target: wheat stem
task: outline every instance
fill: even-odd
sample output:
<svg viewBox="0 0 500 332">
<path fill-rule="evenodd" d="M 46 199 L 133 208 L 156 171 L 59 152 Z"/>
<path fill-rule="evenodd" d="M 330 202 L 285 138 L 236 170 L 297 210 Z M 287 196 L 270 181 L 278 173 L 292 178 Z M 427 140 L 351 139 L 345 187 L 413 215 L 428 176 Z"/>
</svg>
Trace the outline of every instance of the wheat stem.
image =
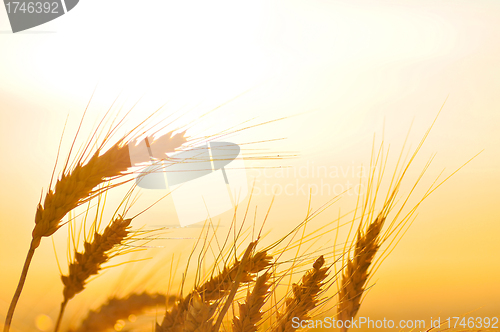
<svg viewBox="0 0 500 332">
<path fill-rule="evenodd" d="M 71 172 L 62 175 L 60 179 L 56 182 L 54 190 L 49 189 L 47 193 L 43 204 L 38 204 L 35 216 L 35 226 L 32 232 L 32 239 L 30 247 L 16 291 L 10 304 L 4 327 L 4 332 L 9 332 L 14 312 L 22 291 L 33 256 L 36 249 L 40 244 L 42 238 L 50 236 L 54 233 L 61 227 L 60 223 L 66 214 L 78 206 L 95 196 L 98 192 L 92 190 L 106 180 L 118 177 L 131 166 L 131 164 L 128 147 L 120 142 L 101 155 L 100 150 L 96 151 L 90 160 L 85 165 L 77 164 Z"/>
<path fill-rule="evenodd" d="M 226 300 L 224 306 L 220 312 L 216 322 L 212 330 L 214 331 L 218 331 L 225 315 L 232 303 L 237 291 L 238 291 L 239 286 L 242 279 L 243 273 L 249 260 L 251 253 L 255 249 L 256 242 L 251 242 L 247 248 L 242 259 L 239 267 L 229 295 Z"/>
<path fill-rule="evenodd" d="M 18 284 L 14 295 L 9 307 L 4 327 L 4 332 L 9 332 L 13 316 L 17 303 L 19 299 L 26 279 L 30 264 L 35 252 L 36 247 L 34 245 L 33 241 L 32 241 L 28 252 Z"/>
<path fill-rule="evenodd" d="M 231 267 L 226 266 L 219 274 L 213 277 L 195 289 L 185 297 L 180 299 L 174 306 L 172 310 L 166 312 L 161 325 L 156 324 L 156 332 L 166 332 L 179 331 L 184 322 L 185 313 L 188 309 L 189 304 L 192 298 L 196 294 L 200 296 L 203 302 L 210 303 L 219 300 L 229 293 L 238 274 L 242 261 L 236 260 Z M 256 253 L 250 256 L 241 273 L 240 278 L 240 283 L 247 283 L 253 281 L 254 275 L 268 267 L 271 263 L 272 257 L 264 250 Z"/>
<path fill-rule="evenodd" d="M 69 300 L 67 299 L 66 299 L 61 303 L 60 310 L 56 324 L 54 331 L 56 332 L 59 330 L 63 315 L 66 307 Z"/>
</svg>

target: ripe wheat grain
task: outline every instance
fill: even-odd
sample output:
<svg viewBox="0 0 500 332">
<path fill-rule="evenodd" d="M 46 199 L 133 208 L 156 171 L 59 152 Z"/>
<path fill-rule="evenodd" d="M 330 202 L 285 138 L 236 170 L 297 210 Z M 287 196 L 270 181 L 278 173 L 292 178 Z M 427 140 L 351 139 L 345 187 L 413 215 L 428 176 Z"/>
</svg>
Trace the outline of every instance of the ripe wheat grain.
<svg viewBox="0 0 500 332">
<path fill-rule="evenodd" d="M 261 309 L 265 303 L 266 297 L 269 292 L 270 285 L 269 281 L 271 274 L 267 272 L 257 278 L 257 279 L 253 288 L 252 292 L 248 292 L 244 303 L 239 303 L 239 317 L 234 317 L 233 322 L 233 332 L 256 332 L 258 323 L 262 318 L 263 315 Z"/>
<path fill-rule="evenodd" d="M 110 251 L 117 246 L 123 243 L 129 234 L 129 226 L 132 219 L 124 219 L 120 216 L 112 221 L 104 230 L 102 234 L 95 232 L 92 242 L 84 242 L 84 253 L 75 252 L 75 257 L 74 262 L 69 265 L 69 274 L 61 277 L 64 286 L 63 295 L 63 299 L 58 319 L 56 325 L 55 332 L 57 332 L 60 326 L 66 305 L 75 295 L 84 290 L 86 284 L 89 277 L 98 273 L 101 269 L 103 264 L 107 262 L 111 257 Z"/>
<path fill-rule="evenodd" d="M 324 281 L 328 275 L 328 268 L 323 266 L 325 262 L 324 257 L 320 256 L 313 264 L 313 268 L 306 273 L 298 284 L 292 284 L 292 295 L 285 300 L 285 307 L 284 312 L 280 314 L 278 312 L 277 323 L 272 330 L 274 332 L 291 332 L 296 330 L 292 323 L 292 318 L 297 318 L 300 320 L 305 320 L 309 318 L 311 310 L 315 308 L 319 301 L 319 295 L 324 284 Z"/>
</svg>

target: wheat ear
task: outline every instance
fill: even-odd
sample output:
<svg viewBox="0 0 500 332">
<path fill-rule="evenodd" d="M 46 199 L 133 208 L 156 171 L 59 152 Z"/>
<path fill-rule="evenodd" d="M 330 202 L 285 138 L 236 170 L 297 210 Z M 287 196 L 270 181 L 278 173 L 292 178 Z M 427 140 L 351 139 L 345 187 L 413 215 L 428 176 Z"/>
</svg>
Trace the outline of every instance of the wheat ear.
<svg viewBox="0 0 500 332">
<path fill-rule="evenodd" d="M 114 327 L 114 326 L 118 320 L 127 318 L 131 315 L 139 315 L 151 308 L 167 305 L 167 298 L 164 294 L 154 293 L 152 294 L 145 292 L 138 294 L 131 294 L 123 298 L 115 297 L 110 299 L 96 311 L 90 311 L 86 318 L 82 322 L 78 328 L 73 332 L 102 332 Z"/>
<path fill-rule="evenodd" d="M 264 305 L 265 299 L 269 291 L 270 285 L 269 281 L 271 274 L 267 272 L 257 278 L 257 279 L 253 288 L 252 292 L 248 292 L 244 303 L 239 305 L 239 317 L 235 317 L 233 320 L 233 332 L 257 332 L 257 324 L 262 319 L 262 315 L 261 309 Z"/>
<path fill-rule="evenodd" d="M 238 273 L 239 268 L 241 264 L 241 261 L 237 261 L 230 267 L 225 267 L 221 273 L 207 281 L 207 282 L 196 289 L 204 301 L 216 301 L 229 293 Z M 247 283 L 253 281 L 256 274 L 270 266 L 272 258 L 272 256 L 268 255 L 266 251 L 260 251 L 251 256 L 250 256 L 241 273 L 241 283 Z"/>
<path fill-rule="evenodd" d="M 237 260 L 232 266 L 224 268 L 222 272 L 211 278 L 206 282 L 198 287 L 184 298 L 179 300 L 174 306 L 171 311 L 167 311 L 161 325 L 156 325 L 156 332 L 178 332 L 182 330 L 182 326 L 184 322 L 184 314 L 188 308 L 189 303 L 194 294 L 198 294 L 204 303 L 210 303 L 219 300 L 231 291 L 233 284 L 237 277 L 239 268 L 241 265 L 241 261 Z M 256 274 L 270 266 L 272 258 L 266 251 L 259 251 L 249 257 L 247 262 L 241 272 L 240 277 L 240 283 L 247 283 L 253 281 Z"/>
<path fill-rule="evenodd" d="M 123 146 L 117 143 L 102 155 L 97 151 L 85 165 L 78 164 L 69 174 L 63 174 L 61 178 L 56 182 L 54 190 L 49 190 L 46 196 L 43 204 L 38 205 L 35 217 L 35 227 L 32 233 L 34 246 L 38 247 L 42 237 L 46 237 L 51 235 L 59 229 L 62 218 L 69 212 L 86 201 L 91 197 L 95 196 L 93 189 L 105 181 L 119 176 L 131 166 L 128 146 Z"/>
<path fill-rule="evenodd" d="M 131 166 L 128 147 L 117 143 L 102 155 L 99 155 L 100 151 L 98 150 L 85 165 L 78 164 L 71 172 L 62 175 L 60 179 L 56 182 L 54 190 L 50 189 L 47 193 L 43 204 L 38 205 L 35 216 L 35 226 L 32 232 L 32 239 L 19 282 L 8 311 L 4 328 L 4 332 L 9 331 L 14 312 L 25 282 L 28 270 L 35 251 L 40 244 L 42 238 L 50 236 L 60 228 L 61 221 L 66 214 L 95 195 L 94 188 L 105 181 L 117 177 Z"/>
<path fill-rule="evenodd" d="M 344 322 L 355 317 L 360 307 L 362 294 L 363 294 L 369 275 L 368 270 L 377 252 L 380 247 L 379 238 L 386 216 L 381 212 L 369 226 L 365 234 L 358 230 L 353 259 L 348 259 L 347 264 L 344 268 L 344 272 L 342 276 L 341 287 L 339 295 L 339 301 L 337 314 L 338 320 Z M 344 332 L 348 329 L 344 327 L 340 330 Z"/>
<path fill-rule="evenodd" d="M 292 326 L 292 319 L 296 317 L 300 320 L 305 320 L 309 318 L 309 312 L 316 307 L 321 289 L 328 274 L 328 268 L 323 266 L 325 262 L 324 257 L 320 256 L 315 262 L 312 269 L 307 272 L 302 278 L 299 284 L 293 284 L 292 289 L 293 295 L 285 300 L 285 310 L 283 314 L 279 314 L 277 325 L 271 330 L 274 332 L 289 332 L 297 330 Z"/>
<path fill-rule="evenodd" d="M 213 316 L 216 310 L 217 306 L 216 304 L 210 304 L 203 301 L 198 293 L 194 292 L 190 302 L 184 316 L 184 323 L 182 329 L 183 332 L 211 332 L 212 326 Z"/>
<path fill-rule="evenodd" d="M 59 328 L 65 308 L 69 300 L 73 298 L 78 293 L 84 290 L 87 280 L 90 276 L 95 275 L 99 272 L 103 264 L 107 262 L 111 257 L 110 251 L 117 246 L 123 243 L 129 234 L 129 226 L 132 219 L 124 219 L 120 216 L 112 221 L 104 230 L 102 234 L 95 232 L 92 242 L 84 242 L 84 253 L 75 252 L 74 262 L 69 265 L 69 274 L 61 277 L 64 287 L 63 294 L 64 298 L 61 307 L 55 330 L 57 332 Z"/>
</svg>

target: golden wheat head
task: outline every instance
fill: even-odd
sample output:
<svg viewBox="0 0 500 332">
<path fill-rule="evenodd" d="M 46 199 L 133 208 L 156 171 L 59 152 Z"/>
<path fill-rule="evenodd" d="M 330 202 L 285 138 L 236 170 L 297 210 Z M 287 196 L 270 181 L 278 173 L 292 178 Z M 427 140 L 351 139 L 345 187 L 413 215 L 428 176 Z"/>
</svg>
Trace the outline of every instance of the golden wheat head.
<svg viewBox="0 0 500 332">
<path fill-rule="evenodd" d="M 342 276 L 341 287 L 339 295 L 338 316 L 338 320 L 345 321 L 355 317 L 361 305 L 361 298 L 364 292 L 369 275 L 368 269 L 373 261 L 376 254 L 380 247 L 379 237 L 386 217 L 381 213 L 369 226 L 365 234 L 358 230 L 354 253 L 354 256 L 348 260 Z M 348 331 L 344 327 L 342 331 Z"/>
<path fill-rule="evenodd" d="M 285 309 L 283 313 L 278 315 L 278 321 L 276 325 L 272 330 L 274 332 L 291 332 L 297 329 L 293 327 L 292 320 L 294 317 L 304 321 L 310 317 L 310 311 L 316 307 L 319 301 L 319 295 L 324 284 L 324 281 L 328 275 L 328 268 L 323 266 L 325 262 L 324 257 L 320 256 L 314 263 L 312 269 L 306 272 L 306 273 L 298 284 L 292 284 L 292 295 L 285 300 Z"/>
</svg>

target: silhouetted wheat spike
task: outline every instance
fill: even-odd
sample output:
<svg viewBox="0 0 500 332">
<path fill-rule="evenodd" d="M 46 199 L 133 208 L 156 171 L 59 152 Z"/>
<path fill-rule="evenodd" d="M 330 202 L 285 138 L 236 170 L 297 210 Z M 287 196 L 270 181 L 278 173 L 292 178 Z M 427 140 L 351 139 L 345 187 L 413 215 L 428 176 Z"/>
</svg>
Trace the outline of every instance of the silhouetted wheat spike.
<svg viewBox="0 0 500 332">
<path fill-rule="evenodd" d="M 236 277 L 241 261 L 237 261 L 230 267 L 225 267 L 222 272 L 197 288 L 198 292 L 204 301 L 214 301 L 219 299 L 230 292 L 232 284 Z M 266 251 L 260 251 L 251 256 L 248 262 L 242 272 L 240 283 L 247 283 L 253 281 L 256 274 L 270 266 L 272 258 L 272 256 L 268 255 Z"/>
<path fill-rule="evenodd" d="M 69 212 L 93 196 L 93 189 L 102 183 L 120 175 L 128 169 L 131 165 L 128 146 L 117 143 L 102 155 L 99 155 L 100 151 L 97 151 L 85 165 L 78 164 L 70 173 L 64 175 L 56 182 L 54 190 L 49 190 L 46 196 L 43 204 L 38 205 L 35 217 L 35 227 L 32 233 L 33 239 L 34 247 L 38 247 L 42 237 L 46 237 L 52 235 L 60 227 L 60 223 L 63 217 Z"/>
<path fill-rule="evenodd" d="M 262 275 L 263 276 L 258 277 L 253 288 L 252 292 L 248 292 L 244 303 L 239 305 L 239 317 L 235 317 L 233 320 L 233 332 L 256 332 L 258 323 L 262 318 L 262 314 L 261 309 L 264 305 L 265 299 L 269 291 L 270 285 L 269 281 L 271 274 L 267 272 Z"/>
<path fill-rule="evenodd" d="M 108 136 L 84 166 L 81 161 L 85 158 L 83 154 L 80 160 L 71 170 L 65 167 L 61 178 L 57 180 L 54 189 L 49 188 L 43 203 L 38 204 L 35 216 L 35 226 L 32 232 L 32 239 L 19 282 L 8 310 L 4 327 L 4 332 L 9 331 L 15 309 L 24 285 L 32 258 L 43 237 L 47 237 L 55 233 L 61 226 L 61 222 L 65 215 L 78 206 L 88 201 L 104 191 L 113 188 L 117 185 L 111 185 L 95 190 L 99 185 L 107 181 L 123 176 L 125 171 L 132 166 L 130 149 L 137 152 L 135 147 L 136 140 L 130 140 L 127 145 L 124 138 L 119 141 L 108 150 L 102 154 L 102 148 L 109 138 Z M 148 142 L 151 141 L 155 145 L 156 158 L 161 159 L 166 152 L 171 152 L 186 142 L 183 133 L 173 136 L 169 133 L 157 138 L 148 137 Z M 134 165 L 149 161 L 148 153 L 135 155 L 131 153 L 134 157 Z"/>
<path fill-rule="evenodd" d="M 57 231 L 60 227 L 61 221 L 66 214 L 89 199 L 96 195 L 93 189 L 102 183 L 119 176 L 131 166 L 128 146 L 117 143 L 102 155 L 100 155 L 100 150 L 96 151 L 95 153 L 85 165 L 78 164 L 69 172 L 62 175 L 60 179 L 56 182 L 54 190 L 50 189 L 47 193 L 44 202 L 38 205 L 35 216 L 35 226 L 32 232 L 32 239 L 30 247 L 18 285 L 9 308 L 4 328 L 4 332 L 9 331 L 14 311 L 22 290 L 32 258 L 36 249 L 40 244 L 42 237 L 48 237 Z"/>
<path fill-rule="evenodd" d="M 293 295 L 285 300 L 285 309 L 283 314 L 278 314 L 278 320 L 276 326 L 271 330 L 274 332 L 289 332 L 297 330 L 293 327 L 292 320 L 293 318 L 297 318 L 300 320 L 305 320 L 309 319 L 309 314 L 312 309 L 314 309 L 319 301 L 318 297 L 325 280 L 328 274 L 328 268 L 323 266 L 325 262 L 324 257 L 320 256 L 315 262 L 312 269 L 307 272 L 302 278 L 299 284 L 293 284 L 292 289 Z"/>
<path fill-rule="evenodd" d="M 198 287 L 184 298 L 179 300 L 174 306 L 171 311 L 166 312 L 165 316 L 161 325 L 156 324 L 156 332 L 177 332 L 182 331 L 182 327 L 184 323 L 185 312 L 187 311 L 189 303 L 194 294 L 198 294 L 204 303 L 212 303 L 219 300 L 229 293 L 237 276 L 241 261 L 237 260 L 232 266 L 223 268 L 223 271 Z M 247 262 L 241 272 L 240 279 L 240 283 L 244 284 L 253 281 L 256 274 L 270 266 L 272 258 L 266 251 L 260 251 L 250 256 Z"/>
<path fill-rule="evenodd" d="M 360 307 L 362 294 L 363 294 L 369 275 L 368 270 L 377 252 L 380 247 L 379 238 L 386 216 L 381 212 L 369 226 L 365 234 L 358 230 L 353 259 L 348 259 L 347 265 L 344 268 L 339 296 L 340 301 L 338 307 L 337 319 L 344 322 L 355 317 Z M 344 327 L 341 330 L 345 332 L 348 329 Z"/>
<path fill-rule="evenodd" d="M 84 290 L 86 283 L 89 277 L 98 273 L 104 264 L 111 258 L 110 251 L 116 246 L 122 244 L 129 234 L 128 229 L 132 219 L 124 219 L 120 216 L 112 221 L 104 230 L 102 234 L 95 232 L 92 242 L 84 242 L 84 253 L 75 252 L 75 257 L 74 262 L 69 265 L 69 274 L 61 277 L 64 287 L 63 294 L 64 298 L 61 307 L 55 330 L 57 332 L 59 328 L 65 308 L 69 300 L 73 298 L 78 293 Z"/>
<path fill-rule="evenodd" d="M 163 307 L 167 304 L 167 298 L 164 294 L 143 292 L 139 294 L 131 294 L 123 298 L 115 297 L 110 299 L 96 311 L 90 311 L 86 318 L 82 322 L 78 328 L 73 332 L 103 332 L 114 327 L 118 320 L 127 318 L 131 315 L 139 315 L 147 310 L 158 306 Z"/>
<path fill-rule="evenodd" d="M 216 304 L 209 304 L 203 301 L 197 292 L 194 292 L 189 304 L 188 308 L 184 314 L 184 323 L 182 329 L 183 332 L 211 332 L 212 326 L 213 316 L 216 310 L 217 306 Z"/>
</svg>

